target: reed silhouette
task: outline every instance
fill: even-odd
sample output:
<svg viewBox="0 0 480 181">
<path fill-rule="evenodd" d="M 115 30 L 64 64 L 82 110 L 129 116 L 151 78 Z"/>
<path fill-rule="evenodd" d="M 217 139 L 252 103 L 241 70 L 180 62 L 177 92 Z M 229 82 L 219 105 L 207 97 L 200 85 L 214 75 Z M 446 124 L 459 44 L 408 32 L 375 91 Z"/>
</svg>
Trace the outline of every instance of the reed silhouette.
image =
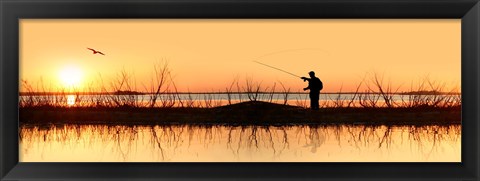
<svg viewBox="0 0 480 181">
<path fill-rule="evenodd" d="M 96 83 L 92 83 L 82 90 L 75 87 L 54 89 L 45 85 L 42 79 L 35 85 L 26 80 L 21 80 L 22 91 L 19 98 L 20 122 L 32 124 L 36 121 L 41 124 L 69 120 L 73 123 L 80 123 L 82 118 L 97 124 L 102 120 L 118 124 L 124 124 L 129 121 L 133 124 L 157 124 L 194 121 L 198 123 L 225 123 L 240 124 L 244 122 L 248 124 L 274 124 L 277 120 L 282 124 L 287 124 L 289 119 L 294 123 L 314 123 L 329 122 L 348 123 L 357 122 L 368 123 L 367 119 L 370 118 L 372 123 L 380 124 L 414 124 L 419 121 L 442 124 L 449 123 L 460 124 L 461 94 L 453 89 L 449 91 L 445 89 L 445 84 L 434 81 L 426 77 L 416 85 L 412 83 L 408 92 L 399 92 L 400 87 L 394 88 L 390 82 L 385 83 L 383 76 L 375 73 L 359 82 L 354 92 L 343 92 L 341 87 L 339 91 L 334 93 L 322 93 L 324 99 L 317 104 L 317 97 L 311 95 L 320 90 L 317 86 L 308 94 L 293 91 L 282 82 L 274 82 L 267 86 L 261 81 L 248 77 L 242 82 L 239 77 L 235 77 L 224 90 L 197 93 L 188 91 L 183 93 L 179 91 L 171 74 L 168 62 L 164 62 L 153 65 L 152 77 L 149 84 L 138 83 L 132 73 L 122 69 L 111 82 L 105 83 L 100 74 Z M 311 103 L 310 108 L 321 109 L 317 114 L 306 110 Z M 313 80 L 314 76 L 304 80 Z M 396 120 L 390 123 L 386 120 Z M 306 96 L 311 98 L 310 102 Z M 231 116 L 237 114 L 241 116 Z"/>
</svg>

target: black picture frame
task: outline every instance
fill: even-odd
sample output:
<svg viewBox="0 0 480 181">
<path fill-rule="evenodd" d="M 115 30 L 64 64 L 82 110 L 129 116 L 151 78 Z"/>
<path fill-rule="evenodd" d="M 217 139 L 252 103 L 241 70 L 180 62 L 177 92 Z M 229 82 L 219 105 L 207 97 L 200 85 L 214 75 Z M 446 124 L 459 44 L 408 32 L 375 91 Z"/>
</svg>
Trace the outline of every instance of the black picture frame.
<svg viewBox="0 0 480 181">
<path fill-rule="evenodd" d="M 186 0 L 144 0 L 140 1 L 75 0 L 0 0 L 0 25 L 1 29 L 0 46 L 1 59 L 0 64 L 0 137 L 0 179 L 5 180 L 167 180 L 294 180 L 300 179 L 321 180 L 479 180 L 479 102 L 479 94 L 480 6 L 477 0 L 305 0 Z M 324 18 L 359 19 L 367 18 L 382 19 L 424 18 L 431 19 L 461 19 L 462 37 L 461 65 L 462 107 L 462 163 L 456 163 L 18 163 L 18 98 L 19 54 L 19 20 L 23 18 L 111 18 L 115 19 L 128 18 L 247 18 L 301 19 Z"/>
</svg>

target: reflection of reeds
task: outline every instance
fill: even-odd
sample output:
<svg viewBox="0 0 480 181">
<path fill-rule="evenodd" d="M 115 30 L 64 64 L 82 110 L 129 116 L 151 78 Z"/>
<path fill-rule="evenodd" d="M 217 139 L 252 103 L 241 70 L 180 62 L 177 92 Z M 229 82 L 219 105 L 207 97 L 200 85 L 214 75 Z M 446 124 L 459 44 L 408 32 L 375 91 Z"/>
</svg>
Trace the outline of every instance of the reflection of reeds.
<svg viewBox="0 0 480 181">
<path fill-rule="evenodd" d="M 168 161 L 178 154 L 176 150 L 182 147 L 187 147 L 193 150 L 200 149 L 207 150 L 215 144 L 226 145 L 226 149 L 230 151 L 237 158 L 243 153 L 254 153 L 261 150 L 269 152 L 273 158 L 281 156 L 292 149 L 299 149 L 298 145 L 290 148 L 291 144 L 299 145 L 313 153 L 323 148 L 326 140 L 335 141 L 338 147 L 352 147 L 358 149 L 372 148 L 377 149 L 395 149 L 396 144 L 401 144 L 413 146 L 418 149 L 417 151 L 427 157 L 434 153 L 443 142 L 456 143 L 461 141 L 461 125 L 439 126 L 380 126 L 358 125 L 310 125 L 288 126 L 220 126 L 206 125 L 202 126 L 182 125 L 148 126 L 123 126 L 93 125 L 51 125 L 42 127 L 24 125 L 19 128 L 19 138 L 23 150 L 34 149 L 43 149 L 37 145 L 47 147 L 53 143 L 59 143 L 66 148 L 76 148 L 80 143 L 88 147 L 96 145 L 109 145 L 110 154 L 117 155 L 120 161 L 132 161 L 129 157 L 136 153 L 145 154 L 149 150 L 137 150 L 136 147 L 141 144 L 151 145 L 152 160 Z M 196 147 L 191 146 L 194 142 Z"/>
</svg>

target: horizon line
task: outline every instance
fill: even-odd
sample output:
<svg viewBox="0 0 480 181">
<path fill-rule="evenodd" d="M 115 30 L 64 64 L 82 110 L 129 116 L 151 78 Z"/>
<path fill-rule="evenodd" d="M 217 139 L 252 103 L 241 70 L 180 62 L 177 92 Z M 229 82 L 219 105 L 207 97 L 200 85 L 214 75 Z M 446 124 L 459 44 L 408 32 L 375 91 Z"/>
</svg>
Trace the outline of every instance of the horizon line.
<svg viewBox="0 0 480 181">
<path fill-rule="evenodd" d="M 81 92 L 45 92 L 39 91 L 37 92 L 19 92 L 19 96 L 32 95 L 43 95 L 62 94 L 73 95 L 71 94 L 86 95 L 138 95 L 153 94 L 157 94 L 154 92 L 149 92 L 129 91 L 125 91 L 103 92 L 85 92 L 87 91 Z M 254 92 L 230 92 L 220 91 L 218 92 L 171 92 L 159 93 L 162 94 L 253 94 L 287 94 L 285 93 L 292 94 L 309 94 L 309 92 L 277 92 L 279 91 L 271 92 L 266 92 L 262 91 Z M 402 92 L 384 92 L 383 94 L 393 94 L 404 95 L 413 94 L 422 95 L 420 94 L 427 95 L 432 94 L 441 95 L 454 95 L 461 94 L 461 92 L 449 92 L 427 91 L 406 91 Z M 320 94 L 382 94 L 381 92 L 357 92 L 350 91 L 346 92 L 320 92 Z"/>
</svg>

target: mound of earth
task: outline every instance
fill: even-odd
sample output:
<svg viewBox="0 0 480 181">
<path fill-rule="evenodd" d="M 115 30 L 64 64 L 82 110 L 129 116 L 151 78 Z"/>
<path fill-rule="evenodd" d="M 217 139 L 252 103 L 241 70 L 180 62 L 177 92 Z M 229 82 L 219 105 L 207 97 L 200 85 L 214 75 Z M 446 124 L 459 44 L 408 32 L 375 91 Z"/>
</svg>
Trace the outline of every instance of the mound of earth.
<svg viewBox="0 0 480 181">
<path fill-rule="evenodd" d="M 228 105 L 217 107 L 214 109 L 220 109 L 235 110 L 239 110 L 258 109 L 266 110 L 279 109 L 283 109 L 281 110 L 290 109 L 303 109 L 303 108 L 296 106 L 286 105 L 260 101 L 247 101 L 249 102 L 244 102 Z"/>
<path fill-rule="evenodd" d="M 259 101 L 251 101 L 212 108 L 168 108 L 146 109 L 98 109 L 84 108 L 70 109 L 60 108 L 38 109 L 19 109 L 20 124 L 105 124 L 152 125 L 177 124 L 216 124 L 239 125 L 279 125 L 302 124 L 381 124 L 387 125 L 404 124 L 461 124 L 461 109 L 437 109 L 429 110 L 417 109 L 395 108 L 391 109 L 385 108 L 376 108 L 372 109 L 362 108 L 323 108 L 316 111 L 295 106 L 285 105 Z"/>
<path fill-rule="evenodd" d="M 242 123 L 257 123 L 277 121 L 285 121 L 297 119 L 303 119 L 306 110 L 300 107 L 266 102 L 258 101 L 248 101 L 250 102 L 245 102 L 214 108 L 215 116 L 214 120 L 219 120 L 239 122 L 240 119 Z"/>
</svg>

